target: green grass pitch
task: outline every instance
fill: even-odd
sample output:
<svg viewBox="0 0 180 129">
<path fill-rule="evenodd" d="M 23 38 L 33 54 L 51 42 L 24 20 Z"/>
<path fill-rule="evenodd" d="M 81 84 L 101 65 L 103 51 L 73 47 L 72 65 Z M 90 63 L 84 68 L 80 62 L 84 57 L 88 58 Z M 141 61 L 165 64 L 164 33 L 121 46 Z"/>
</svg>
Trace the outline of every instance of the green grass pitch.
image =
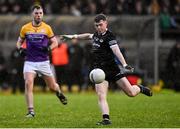
<svg viewBox="0 0 180 129">
<path fill-rule="evenodd" d="M 97 126 L 96 123 L 97 121 L 101 120 L 101 114 L 97 102 L 97 97 L 95 93 L 67 94 L 69 104 L 66 106 L 62 105 L 58 100 L 54 94 L 50 93 L 46 94 L 46 93 L 34 94 L 36 118 L 25 118 L 26 110 L 25 99 L 23 95 L 6 95 L 0 94 L 0 128 L 31 128 L 81 128 L 140 128 L 144 127 L 145 128 L 180 128 L 180 93 L 176 93 L 172 91 L 163 91 L 154 95 L 153 97 L 147 97 L 143 95 L 138 95 L 137 97 L 131 98 L 120 92 L 112 93 L 110 92 L 108 95 L 108 100 L 110 108 L 110 112 L 112 123 L 112 125 L 104 126 Z"/>
</svg>

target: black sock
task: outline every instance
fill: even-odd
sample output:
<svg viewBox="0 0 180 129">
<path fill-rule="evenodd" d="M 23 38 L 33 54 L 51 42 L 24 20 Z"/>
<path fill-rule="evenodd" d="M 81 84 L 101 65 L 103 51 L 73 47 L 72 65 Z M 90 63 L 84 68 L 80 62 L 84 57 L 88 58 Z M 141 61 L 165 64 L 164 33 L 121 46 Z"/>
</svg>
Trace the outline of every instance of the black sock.
<svg viewBox="0 0 180 129">
<path fill-rule="evenodd" d="M 140 85 L 138 85 L 140 89 L 140 92 L 143 93 L 144 92 L 143 88 L 144 90 L 144 86 Z"/>
<path fill-rule="evenodd" d="M 59 96 L 62 94 L 58 91 L 56 91 L 56 95 Z"/>
<path fill-rule="evenodd" d="M 58 98 L 65 98 L 65 95 L 64 97 L 63 93 L 57 91 L 56 94 Z"/>
<path fill-rule="evenodd" d="M 110 119 L 109 115 L 107 114 L 103 114 L 103 119 Z"/>
<path fill-rule="evenodd" d="M 34 112 L 34 108 L 33 107 L 29 107 L 28 110 L 30 112 Z"/>
<path fill-rule="evenodd" d="M 153 95 L 150 89 L 141 85 L 138 85 L 140 89 L 140 92 L 148 96 L 152 96 Z"/>
</svg>

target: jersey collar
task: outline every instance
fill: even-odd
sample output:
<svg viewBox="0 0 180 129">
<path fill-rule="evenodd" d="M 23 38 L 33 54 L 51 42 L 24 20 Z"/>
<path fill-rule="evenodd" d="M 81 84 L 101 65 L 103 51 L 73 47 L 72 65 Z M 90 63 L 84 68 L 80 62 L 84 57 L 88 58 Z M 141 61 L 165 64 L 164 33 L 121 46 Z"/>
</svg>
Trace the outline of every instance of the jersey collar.
<svg viewBox="0 0 180 129">
<path fill-rule="evenodd" d="M 108 29 L 106 27 L 106 31 L 101 34 L 101 35 L 105 35 Z"/>
<path fill-rule="evenodd" d="M 36 26 L 33 24 L 33 20 L 32 22 L 32 26 L 34 27 L 38 27 L 42 25 L 42 21 L 39 25 Z"/>
</svg>

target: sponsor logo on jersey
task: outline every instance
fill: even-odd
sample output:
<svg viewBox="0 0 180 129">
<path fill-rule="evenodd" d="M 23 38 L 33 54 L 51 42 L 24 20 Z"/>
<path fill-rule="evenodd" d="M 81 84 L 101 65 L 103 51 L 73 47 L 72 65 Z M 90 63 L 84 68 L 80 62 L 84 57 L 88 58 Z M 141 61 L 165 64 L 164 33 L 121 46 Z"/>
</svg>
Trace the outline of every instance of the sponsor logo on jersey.
<svg viewBox="0 0 180 129">
<path fill-rule="evenodd" d="M 98 40 L 102 43 L 103 41 L 103 39 Z"/>
<path fill-rule="evenodd" d="M 44 38 L 44 35 L 33 34 L 29 34 L 28 36 L 27 34 L 27 40 L 31 42 L 42 42 Z"/>
</svg>

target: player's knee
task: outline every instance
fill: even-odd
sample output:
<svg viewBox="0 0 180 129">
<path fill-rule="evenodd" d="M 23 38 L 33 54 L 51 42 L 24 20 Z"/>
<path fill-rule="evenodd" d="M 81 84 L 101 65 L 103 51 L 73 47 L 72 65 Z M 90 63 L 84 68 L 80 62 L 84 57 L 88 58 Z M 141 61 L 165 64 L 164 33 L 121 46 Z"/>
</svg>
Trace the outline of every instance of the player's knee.
<svg viewBox="0 0 180 129">
<path fill-rule="evenodd" d="M 26 92 L 31 93 L 29 92 L 33 92 L 33 81 L 31 80 L 26 80 L 25 83 L 25 88 Z"/>
<path fill-rule="evenodd" d="M 26 81 L 25 79 L 25 84 L 26 86 L 30 86 L 33 85 L 33 80 L 27 79 Z"/>
</svg>

